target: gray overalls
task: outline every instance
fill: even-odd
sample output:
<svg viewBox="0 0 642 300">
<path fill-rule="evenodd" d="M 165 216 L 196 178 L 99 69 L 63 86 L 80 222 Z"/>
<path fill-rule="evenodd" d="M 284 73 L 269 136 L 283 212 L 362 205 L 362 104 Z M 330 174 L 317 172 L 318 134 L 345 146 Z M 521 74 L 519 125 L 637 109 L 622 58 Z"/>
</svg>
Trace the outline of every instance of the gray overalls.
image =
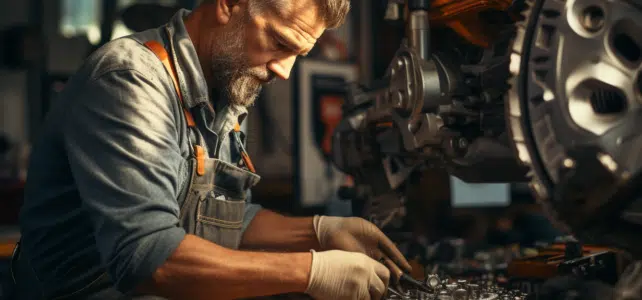
<svg viewBox="0 0 642 300">
<path fill-rule="evenodd" d="M 244 148 L 238 122 L 235 126 L 234 138 L 233 142 L 236 146 L 243 159 L 239 163 L 246 168 L 242 168 L 215 158 L 211 153 L 207 153 L 207 148 L 204 144 L 204 138 L 198 128 L 190 111 L 184 108 L 184 112 L 190 132 L 191 157 L 190 161 L 191 169 L 191 177 L 188 187 L 179 200 L 180 210 L 180 224 L 188 234 L 193 234 L 222 246 L 233 249 L 238 249 L 241 241 L 241 231 L 247 195 L 247 191 L 259 182 L 260 177 L 252 172 L 254 168 Z M 168 54 L 163 45 L 156 41 L 148 41 L 144 44 L 159 57 L 172 77 L 180 101 L 182 102 L 182 95 L 174 67 L 173 56 Z"/>
<path fill-rule="evenodd" d="M 208 153 L 203 136 L 196 125 L 197 121 L 183 104 L 180 86 L 175 68 L 176 57 L 169 50 L 174 49 L 172 39 L 167 38 L 168 44 L 152 39 L 145 41 L 139 41 L 156 54 L 163 63 L 173 81 L 184 111 L 189 130 L 191 178 L 188 187 L 178 199 L 180 210 L 180 224 L 188 234 L 196 235 L 224 247 L 238 249 L 242 236 L 242 226 L 248 190 L 259 182 L 260 177 L 252 171 L 253 167 L 244 148 L 241 133 L 237 123 L 233 134 L 234 138 L 231 142 L 235 144 L 242 158 L 238 166 L 217 159 L 214 153 Z M 74 292 L 53 298 L 57 300 L 80 299 L 161 299 L 157 297 L 124 295 L 116 290 L 108 275 L 104 274 L 88 285 Z M 15 287 L 24 298 L 24 291 L 32 288 L 30 278 L 35 275 L 20 257 L 19 251 L 15 251 L 11 271 L 15 278 Z M 33 291 L 28 299 L 21 298 L 20 300 L 38 299 L 39 291 Z"/>
</svg>

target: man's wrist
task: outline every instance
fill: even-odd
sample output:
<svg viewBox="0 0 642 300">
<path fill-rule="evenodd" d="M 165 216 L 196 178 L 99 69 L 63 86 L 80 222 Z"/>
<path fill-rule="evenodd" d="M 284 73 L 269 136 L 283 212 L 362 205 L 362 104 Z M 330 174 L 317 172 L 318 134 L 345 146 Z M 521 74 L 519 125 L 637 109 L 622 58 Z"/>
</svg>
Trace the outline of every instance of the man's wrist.
<svg viewBox="0 0 642 300">
<path fill-rule="evenodd" d="M 294 293 L 304 293 L 307 291 L 311 275 L 312 261 L 313 257 L 311 252 L 304 252 L 302 253 L 294 253 L 294 260 L 296 265 L 294 273 L 295 289 Z"/>
<path fill-rule="evenodd" d="M 318 215 L 314 217 L 308 217 L 298 218 L 301 222 L 302 228 L 306 228 L 305 232 L 309 232 L 309 234 L 306 234 L 308 242 L 307 243 L 309 246 L 307 251 L 312 250 L 324 250 L 321 247 L 318 233 L 315 227 L 315 220 L 320 219 Z"/>
<path fill-rule="evenodd" d="M 312 220 L 314 233 L 319 244 L 319 248 L 315 250 L 323 250 L 320 248 L 323 248 L 323 243 L 321 227 L 321 222 L 323 218 L 323 216 L 319 215 L 315 215 Z"/>
<path fill-rule="evenodd" d="M 261 210 L 252 221 L 243 236 L 242 244 L 241 245 L 242 249 L 250 250 L 254 249 L 261 250 L 285 252 L 306 252 L 312 249 L 318 250 L 320 248 L 318 239 L 314 228 L 313 217 L 289 217 L 267 210 Z"/>
</svg>

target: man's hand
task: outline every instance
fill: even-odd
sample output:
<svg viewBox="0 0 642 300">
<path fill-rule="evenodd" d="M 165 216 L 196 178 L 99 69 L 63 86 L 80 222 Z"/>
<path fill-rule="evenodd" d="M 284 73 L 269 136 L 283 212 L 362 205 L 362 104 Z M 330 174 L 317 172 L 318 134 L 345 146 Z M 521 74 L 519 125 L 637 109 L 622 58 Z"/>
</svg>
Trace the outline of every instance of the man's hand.
<svg viewBox="0 0 642 300">
<path fill-rule="evenodd" d="M 374 260 L 382 262 L 388 267 L 393 274 L 393 277 L 396 281 L 402 271 L 407 272 L 411 272 L 411 267 L 408 262 L 391 240 L 373 224 L 361 218 L 353 217 L 347 218 L 323 216 L 315 216 L 313 222 L 315 231 L 322 250 L 340 250 L 363 253 L 367 255 Z"/>
<path fill-rule="evenodd" d="M 383 265 L 361 253 L 353 253 L 344 251 L 332 250 L 333 251 L 317 252 L 313 251 L 312 262 L 310 274 L 310 278 L 306 293 L 307 294 L 318 300 L 379 300 L 386 294 L 390 273 Z"/>
</svg>

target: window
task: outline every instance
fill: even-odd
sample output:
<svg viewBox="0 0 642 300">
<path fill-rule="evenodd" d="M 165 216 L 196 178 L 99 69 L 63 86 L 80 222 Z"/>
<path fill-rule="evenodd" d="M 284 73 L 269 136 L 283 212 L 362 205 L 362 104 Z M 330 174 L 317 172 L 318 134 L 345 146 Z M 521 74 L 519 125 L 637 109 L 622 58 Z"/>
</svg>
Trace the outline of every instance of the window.
<svg viewBox="0 0 642 300">
<path fill-rule="evenodd" d="M 102 8 L 102 2 L 99 0 L 62 0 L 60 29 L 62 35 L 66 37 L 71 37 L 83 35 L 86 35 L 89 40 L 92 44 L 96 44 L 100 42 L 100 24 Z"/>
<path fill-rule="evenodd" d="M 102 18 L 102 9 L 103 1 L 114 1 L 112 0 L 61 0 L 61 16 L 60 31 L 63 36 L 70 37 L 86 35 L 89 41 L 95 45 L 99 43 L 101 39 L 101 33 L 100 29 Z M 117 0 L 117 10 L 120 11 L 132 5 L 139 3 L 154 3 L 171 6 L 176 4 L 177 0 Z M 118 18 L 113 25 L 112 39 L 118 38 L 132 33 Z"/>
<path fill-rule="evenodd" d="M 118 5 L 117 9 L 119 11 L 123 10 L 132 5 L 142 3 L 155 3 L 166 6 L 172 6 L 176 5 L 177 0 L 157 0 L 153 1 L 147 0 L 118 0 Z M 119 18 L 114 23 L 114 25 L 111 40 L 116 39 L 133 33 L 135 33 L 125 26 Z"/>
</svg>

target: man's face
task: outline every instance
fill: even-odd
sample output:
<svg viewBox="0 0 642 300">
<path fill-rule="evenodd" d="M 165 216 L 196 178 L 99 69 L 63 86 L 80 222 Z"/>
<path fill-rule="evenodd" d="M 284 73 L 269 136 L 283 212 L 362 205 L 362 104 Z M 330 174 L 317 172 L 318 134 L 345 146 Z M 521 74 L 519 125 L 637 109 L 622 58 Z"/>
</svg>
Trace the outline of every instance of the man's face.
<svg viewBox="0 0 642 300">
<path fill-rule="evenodd" d="M 214 83 L 226 99 L 231 103 L 246 106 L 252 105 L 261 90 L 262 85 L 267 84 L 277 78 L 288 79 L 297 56 L 306 54 L 310 51 L 325 28 L 318 15 L 315 0 L 292 0 L 284 10 L 277 12 L 268 8 L 252 16 L 248 11 L 247 6 L 241 7 L 240 12 L 233 15 L 223 29 L 223 34 L 210 34 L 209 39 L 211 54 L 211 65 Z"/>
</svg>

